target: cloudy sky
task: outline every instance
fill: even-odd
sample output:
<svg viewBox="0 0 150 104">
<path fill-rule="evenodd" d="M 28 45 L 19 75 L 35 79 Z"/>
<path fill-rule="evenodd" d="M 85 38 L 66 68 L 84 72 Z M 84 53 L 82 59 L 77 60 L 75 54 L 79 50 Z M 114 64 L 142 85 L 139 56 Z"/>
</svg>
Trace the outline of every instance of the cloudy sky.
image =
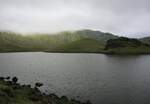
<svg viewBox="0 0 150 104">
<path fill-rule="evenodd" d="M 98 30 L 106 32 L 111 32 L 119 35 L 134 36 L 150 35 L 150 0 L 0 0 L 0 30 L 20 32 L 28 33 L 33 32 L 43 32 L 50 33 L 67 30 L 90 29 Z"/>
</svg>

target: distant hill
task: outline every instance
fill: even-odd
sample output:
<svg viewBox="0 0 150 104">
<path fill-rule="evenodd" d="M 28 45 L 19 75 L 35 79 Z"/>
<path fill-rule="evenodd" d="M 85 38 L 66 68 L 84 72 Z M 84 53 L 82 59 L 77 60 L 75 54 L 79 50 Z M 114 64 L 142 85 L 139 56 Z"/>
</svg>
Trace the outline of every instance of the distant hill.
<svg viewBox="0 0 150 104">
<path fill-rule="evenodd" d="M 137 39 L 128 38 L 124 37 L 120 37 L 116 39 L 112 39 L 108 40 L 105 46 L 105 53 L 114 54 L 146 54 L 150 53 L 150 45 L 146 43 L 144 43 Z"/>
<path fill-rule="evenodd" d="M 110 33 L 105 33 L 100 31 L 96 31 L 85 29 L 87 30 L 83 30 L 75 31 L 74 34 L 78 34 L 84 37 L 95 39 L 97 40 L 106 42 L 107 40 L 112 39 L 118 38 L 119 37 L 115 35 Z"/>
<path fill-rule="evenodd" d="M 112 39 L 118 38 L 119 37 L 115 35 L 110 33 L 106 33 L 99 31 L 95 31 L 87 29 L 83 29 L 85 30 L 72 31 L 74 32 L 68 31 L 61 32 L 57 34 L 54 35 L 60 37 L 61 39 L 65 39 L 65 41 L 72 41 L 79 40 L 84 38 L 88 38 L 95 39 L 102 42 L 106 42 L 107 40 Z"/>
<path fill-rule="evenodd" d="M 118 37 L 114 35 L 109 33 L 103 33 L 98 31 L 86 30 L 80 30 L 78 31 L 71 32 L 69 31 L 62 32 L 55 34 L 38 34 L 26 35 L 24 36 L 20 34 L 9 32 L 0 32 L 0 52 L 10 52 L 33 51 L 38 51 L 53 50 L 53 49 L 62 45 L 64 45 L 72 42 L 75 41 L 88 38 L 97 40 L 103 42 L 103 43 L 110 39 L 112 39 Z"/>
<path fill-rule="evenodd" d="M 104 46 L 105 45 L 101 42 L 97 40 L 88 38 L 84 38 L 86 39 L 83 39 L 75 41 L 72 42 L 64 45 L 62 45 L 58 47 L 57 47 L 54 49 L 48 52 L 57 52 L 72 53 L 97 53 L 101 51 L 99 50 L 103 50 Z"/>
<path fill-rule="evenodd" d="M 110 33 L 106 33 L 98 31 L 89 30 L 85 29 L 87 30 L 81 30 L 70 32 L 72 31 L 66 31 L 55 34 L 41 34 L 23 35 L 19 34 L 10 32 L 0 32 L 0 52 L 37 52 L 41 51 L 50 52 L 57 52 L 84 53 L 92 53 L 121 54 L 149 54 L 150 52 L 150 47 L 149 45 L 150 41 L 150 37 L 143 38 L 138 40 L 139 39 L 132 39 L 123 37 L 119 37 Z"/>
<path fill-rule="evenodd" d="M 141 38 L 140 40 L 145 43 L 150 44 L 150 37 L 143 37 L 145 38 Z"/>
</svg>

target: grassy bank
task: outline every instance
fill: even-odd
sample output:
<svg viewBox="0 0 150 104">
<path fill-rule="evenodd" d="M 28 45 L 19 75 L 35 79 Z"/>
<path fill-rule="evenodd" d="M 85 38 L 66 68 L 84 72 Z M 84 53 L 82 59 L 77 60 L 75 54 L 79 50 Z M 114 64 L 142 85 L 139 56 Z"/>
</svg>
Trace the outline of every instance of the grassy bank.
<svg viewBox="0 0 150 104">
<path fill-rule="evenodd" d="M 39 87 L 43 84 L 39 83 L 36 83 L 34 88 L 30 88 L 32 87 L 29 85 L 21 85 L 17 83 L 17 79 L 10 80 L 9 77 L 5 78 L 4 77 L 0 77 L 0 104 L 91 104 L 90 101 L 88 101 L 85 103 L 83 103 L 79 101 L 72 99 L 70 99 L 65 96 L 58 97 L 57 95 L 53 94 L 46 94 L 39 91 L 38 87 Z"/>
</svg>

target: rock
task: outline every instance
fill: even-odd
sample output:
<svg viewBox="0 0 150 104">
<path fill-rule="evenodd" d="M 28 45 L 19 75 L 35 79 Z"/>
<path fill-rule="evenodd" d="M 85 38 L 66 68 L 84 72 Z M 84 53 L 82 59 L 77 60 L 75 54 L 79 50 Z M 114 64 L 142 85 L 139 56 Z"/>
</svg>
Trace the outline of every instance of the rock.
<svg viewBox="0 0 150 104">
<path fill-rule="evenodd" d="M 8 80 L 10 79 L 10 78 L 9 76 L 4 79 Z"/>
<path fill-rule="evenodd" d="M 17 77 L 13 77 L 12 80 L 13 83 L 16 84 L 18 80 L 18 78 Z"/>
<path fill-rule="evenodd" d="M 43 86 L 43 83 L 37 82 L 36 84 L 35 82 L 35 87 L 39 87 Z"/>
<path fill-rule="evenodd" d="M 0 77 L 0 80 L 4 80 L 5 78 L 4 77 Z"/>
<path fill-rule="evenodd" d="M 66 96 L 62 96 L 60 99 L 61 101 L 66 103 L 70 101 L 69 100 Z"/>
</svg>

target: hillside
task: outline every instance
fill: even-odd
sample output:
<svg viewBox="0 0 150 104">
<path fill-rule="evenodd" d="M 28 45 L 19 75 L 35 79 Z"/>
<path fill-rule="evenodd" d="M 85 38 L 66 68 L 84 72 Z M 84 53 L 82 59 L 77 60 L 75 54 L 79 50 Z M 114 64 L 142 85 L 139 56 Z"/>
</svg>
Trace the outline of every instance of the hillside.
<svg viewBox="0 0 150 104">
<path fill-rule="evenodd" d="M 62 32 L 55 34 L 41 34 L 23 35 L 19 34 L 10 32 L 0 32 L 0 52 L 37 52 L 42 51 L 49 52 L 53 52 L 80 53 L 98 53 L 121 54 L 149 54 L 150 52 L 150 48 L 148 44 L 150 43 L 150 38 L 148 37 L 139 39 L 133 39 L 121 37 L 108 33 L 104 33 L 99 31 L 85 30 L 81 30 L 72 32 L 68 31 Z"/>
<path fill-rule="evenodd" d="M 97 40 L 88 38 L 86 38 L 84 39 L 78 40 L 70 43 L 68 44 L 67 44 L 57 47 L 51 51 L 49 52 L 60 52 L 75 53 L 97 53 L 101 51 L 99 50 L 103 50 L 104 46 L 105 45 L 101 42 Z"/>
<path fill-rule="evenodd" d="M 46 94 L 41 92 L 38 88 L 39 87 L 40 87 L 36 82 L 35 87 L 31 87 L 31 85 L 19 85 L 21 84 L 17 83 L 17 80 L 13 80 L 14 78 L 13 76 L 12 80 L 8 79 L 10 77 L 4 78 L 5 77 L 0 77 L 0 104 L 93 104 L 89 101 L 85 102 L 78 101 L 74 99 L 69 99 L 68 97 L 64 96 L 62 96 L 60 97 L 52 93 L 53 94 Z"/>
<path fill-rule="evenodd" d="M 139 40 L 145 43 L 150 44 L 150 37 L 143 37 L 145 38 L 142 38 Z"/>
<path fill-rule="evenodd" d="M 94 31 L 86 29 L 84 30 L 75 31 L 74 34 L 78 34 L 84 37 L 89 38 L 95 39 L 99 41 L 106 42 L 107 40 L 112 39 L 118 38 L 119 37 L 115 35 L 110 33 L 106 33 L 99 31 Z"/>
<path fill-rule="evenodd" d="M 112 39 L 108 40 L 105 46 L 105 53 L 112 54 L 149 54 L 150 52 L 150 45 L 142 42 L 140 40 L 127 38 L 125 37 L 120 37 L 116 39 Z"/>
<path fill-rule="evenodd" d="M 81 30 L 79 31 L 70 32 L 68 31 L 62 32 L 55 34 L 40 34 L 24 35 L 24 36 L 20 34 L 9 32 L 0 32 L 0 52 L 16 52 L 33 51 L 41 51 L 52 50 L 59 46 L 63 45 L 79 40 L 88 38 L 95 39 L 101 42 L 105 43 L 107 40 L 112 39 L 117 37 L 117 36 L 107 33 L 103 33 L 98 31 L 86 30 Z"/>
</svg>

